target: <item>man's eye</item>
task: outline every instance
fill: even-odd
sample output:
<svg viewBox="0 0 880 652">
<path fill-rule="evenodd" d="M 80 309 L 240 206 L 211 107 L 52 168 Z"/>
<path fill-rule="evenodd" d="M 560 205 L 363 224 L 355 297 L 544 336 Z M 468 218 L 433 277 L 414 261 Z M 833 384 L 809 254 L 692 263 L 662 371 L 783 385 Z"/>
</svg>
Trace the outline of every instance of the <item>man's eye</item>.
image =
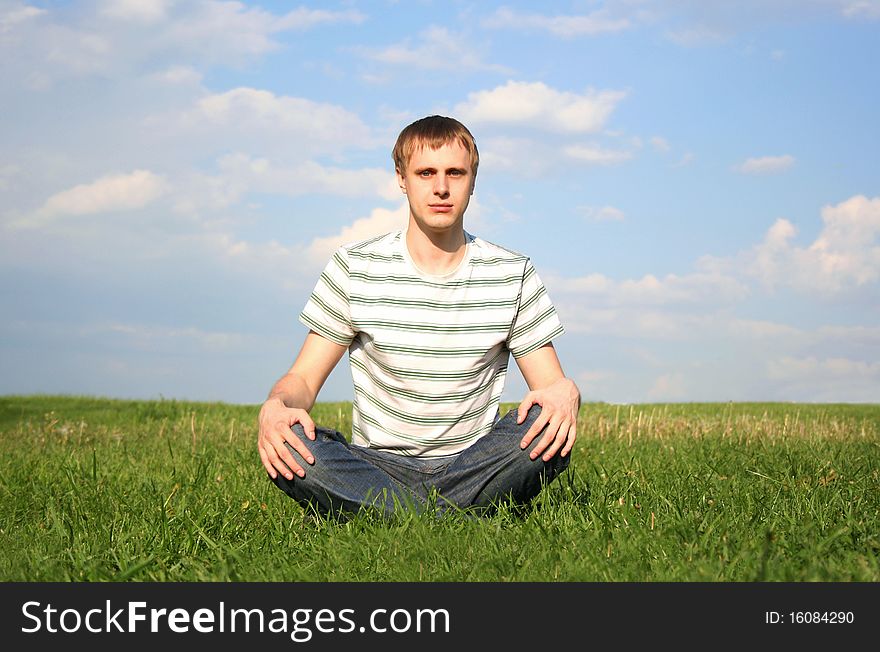
<svg viewBox="0 0 880 652">
<path fill-rule="evenodd" d="M 431 172 L 426 170 L 419 173 L 420 176 L 423 177 L 429 177 L 431 174 Z"/>
</svg>

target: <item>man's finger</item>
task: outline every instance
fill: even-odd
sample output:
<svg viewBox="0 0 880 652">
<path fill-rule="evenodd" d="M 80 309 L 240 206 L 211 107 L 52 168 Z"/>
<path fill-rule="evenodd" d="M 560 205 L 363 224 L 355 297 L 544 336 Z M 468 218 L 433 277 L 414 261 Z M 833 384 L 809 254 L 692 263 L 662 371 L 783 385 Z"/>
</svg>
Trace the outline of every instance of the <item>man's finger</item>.
<svg viewBox="0 0 880 652">
<path fill-rule="evenodd" d="M 286 433 L 288 436 L 286 440 L 295 451 L 309 464 L 314 464 L 314 458 L 304 442 L 289 428 Z M 283 445 L 283 441 L 279 443 L 282 457 L 289 466 L 291 462 L 296 463 L 289 449 Z"/>
<path fill-rule="evenodd" d="M 287 447 L 282 444 L 278 450 L 281 452 L 277 455 L 285 466 L 302 478 L 304 475 L 304 471 L 291 454 Z M 288 471 L 282 470 L 282 471 L 288 479 L 292 479 L 292 477 Z"/>
<path fill-rule="evenodd" d="M 529 410 L 535 403 L 531 393 L 528 393 L 518 407 L 518 412 L 517 425 L 522 424 L 528 414 Z"/>
<path fill-rule="evenodd" d="M 539 443 L 531 451 L 530 456 L 532 460 L 537 459 L 551 442 L 554 440 L 559 429 L 559 419 L 555 417 L 549 419 L 544 435 Z"/>
<path fill-rule="evenodd" d="M 304 460 L 310 464 L 315 464 L 315 459 L 308 447 L 303 440 L 299 438 L 292 428 L 286 428 L 281 431 L 284 436 L 284 440 L 293 447 L 294 450 L 301 455 Z M 287 447 L 283 450 L 287 451 Z"/>
<path fill-rule="evenodd" d="M 305 433 L 308 438 L 313 441 L 316 439 L 315 427 L 315 423 L 306 413 L 306 415 L 298 420 L 298 421 L 302 426 Z M 294 424 L 290 424 L 291 427 Z"/>
<path fill-rule="evenodd" d="M 566 446 L 562 450 L 561 456 L 564 457 L 570 453 L 577 437 L 577 432 L 576 423 L 573 423 L 569 429 L 568 438 Z"/>
<path fill-rule="evenodd" d="M 262 445 L 259 445 L 258 448 L 260 457 L 263 464 L 267 472 L 273 480 L 277 478 L 277 472 L 272 466 L 269 460 L 267 455 L 264 450 Z"/>
<path fill-rule="evenodd" d="M 289 480 L 293 480 L 293 474 L 304 477 L 304 471 L 295 461 L 282 443 L 281 448 L 283 452 L 280 457 L 276 449 L 271 446 L 267 447 L 267 455 L 274 468 Z"/>
<path fill-rule="evenodd" d="M 553 458 L 566 441 L 570 428 L 569 422 L 563 421 L 550 447 L 545 452 L 542 459 L 546 462 Z"/>
<path fill-rule="evenodd" d="M 305 444 L 290 426 L 284 425 L 280 425 L 277 431 L 278 436 L 282 440 L 281 444 L 285 441 L 291 445 L 302 457 L 309 464 L 314 464 L 314 458 Z M 282 456 L 287 462 L 287 456 L 291 455 L 285 446 L 276 444 L 276 448 L 281 451 Z"/>
<path fill-rule="evenodd" d="M 549 421 L 549 416 L 544 414 L 542 411 L 527 432 L 521 441 L 521 448 L 523 449 L 527 448 L 532 441 L 541 431 Z"/>
</svg>

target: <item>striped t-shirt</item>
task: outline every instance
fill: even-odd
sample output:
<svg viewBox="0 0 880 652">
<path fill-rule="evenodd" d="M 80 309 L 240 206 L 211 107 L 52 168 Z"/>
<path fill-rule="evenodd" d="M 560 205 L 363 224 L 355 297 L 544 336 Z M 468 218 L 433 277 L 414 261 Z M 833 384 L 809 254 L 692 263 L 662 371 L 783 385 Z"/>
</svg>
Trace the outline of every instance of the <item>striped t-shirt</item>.
<svg viewBox="0 0 880 652">
<path fill-rule="evenodd" d="M 406 247 L 405 229 L 339 248 L 326 266 L 300 316 L 302 323 L 322 336 L 348 347 L 354 390 L 352 443 L 408 456 L 437 457 L 459 453 L 489 431 L 496 420 L 511 352 L 516 359 L 545 345 L 564 331 L 555 309 L 529 258 L 466 233 L 466 253 L 458 268 L 443 276 L 426 275 L 415 266 Z"/>
</svg>

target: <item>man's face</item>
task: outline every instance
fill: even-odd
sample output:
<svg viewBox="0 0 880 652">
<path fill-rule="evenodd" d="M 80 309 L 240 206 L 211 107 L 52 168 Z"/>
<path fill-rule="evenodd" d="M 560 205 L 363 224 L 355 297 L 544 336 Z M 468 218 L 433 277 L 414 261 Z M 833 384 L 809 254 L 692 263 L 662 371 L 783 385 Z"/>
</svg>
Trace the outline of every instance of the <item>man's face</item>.
<svg viewBox="0 0 880 652">
<path fill-rule="evenodd" d="M 474 187 L 475 178 L 471 168 L 471 158 L 466 149 L 457 141 L 443 145 L 438 150 L 423 146 L 415 149 L 408 162 L 405 172 L 397 171 L 398 182 L 408 199 L 411 217 L 425 230 L 439 232 L 462 228 L 464 214 Z"/>
</svg>

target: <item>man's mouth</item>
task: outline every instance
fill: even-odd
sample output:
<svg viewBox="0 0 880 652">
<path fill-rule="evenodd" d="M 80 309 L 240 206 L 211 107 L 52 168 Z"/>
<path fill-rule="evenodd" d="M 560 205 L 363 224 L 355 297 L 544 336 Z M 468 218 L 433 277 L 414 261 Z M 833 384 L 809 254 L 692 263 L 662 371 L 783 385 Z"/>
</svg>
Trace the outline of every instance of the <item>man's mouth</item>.
<svg viewBox="0 0 880 652">
<path fill-rule="evenodd" d="M 445 213 L 452 211 L 453 205 L 451 204 L 430 204 L 429 206 L 434 212 L 438 212 Z"/>
</svg>

